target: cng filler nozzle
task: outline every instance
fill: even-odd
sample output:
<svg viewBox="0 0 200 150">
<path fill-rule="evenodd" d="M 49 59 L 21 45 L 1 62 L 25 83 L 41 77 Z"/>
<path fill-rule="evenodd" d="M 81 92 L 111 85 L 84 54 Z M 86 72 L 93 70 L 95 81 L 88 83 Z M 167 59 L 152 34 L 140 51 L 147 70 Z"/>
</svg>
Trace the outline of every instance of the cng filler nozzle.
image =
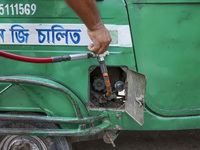
<svg viewBox="0 0 200 150">
<path fill-rule="evenodd" d="M 112 87 L 110 81 L 110 79 L 108 73 L 107 67 L 105 63 L 104 58 L 105 56 L 109 55 L 109 52 L 108 51 L 103 54 L 100 54 L 98 57 L 99 59 L 101 72 L 103 76 L 104 82 L 106 87 L 106 91 L 107 91 L 105 95 L 106 98 L 110 97 L 112 94 Z"/>
<path fill-rule="evenodd" d="M 111 100 L 113 96 L 112 88 L 110 80 L 108 73 L 108 70 L 104 60 L 104 56 L 105 57 L 109 55 L 109 52 L 107 51 L 102 54 L 93 54 L 93 57 L 97 57 L 99 61 L 100 65 L 100 69 L 103 77 L 106 88 L 106 92 L 104 96 L 103 94 L 100 98 L 100 103 L 107 103 L 107 100 Z"/>
</svg>

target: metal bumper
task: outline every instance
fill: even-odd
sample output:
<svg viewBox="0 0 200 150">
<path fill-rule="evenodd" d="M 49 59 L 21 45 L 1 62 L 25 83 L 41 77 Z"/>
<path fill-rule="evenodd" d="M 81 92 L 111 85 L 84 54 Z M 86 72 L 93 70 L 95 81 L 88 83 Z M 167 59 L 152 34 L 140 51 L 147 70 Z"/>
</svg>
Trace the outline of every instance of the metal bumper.
<svg viewBox="0 0 200 150">
<path fill-rule="evenodd" d="M 0 134 L 3 135 L 30 135 L 49 136 L 87 136 L 96 134 L 101 132 L 107 129 L 111 124 L 109 121 L 106 121 L 96 126 L 84 129 L 37 129 L 17 128 L 0 128 Z M 65 117 L 50 117 L 40 116 L 22 115 L 2 114 L 0 116 L 0 121 L 10 121 L 31 122 L 50 123 L 60 123 L 75 124 L 82 125 L 91 124 L 97 121 L 102 121 L 102 120 L 107 118 L 108 117 L 108 113 L 107 112 L 103 112 L 101 115 L 90 117 L 86 117 L 82 119 Z"/>
</svg>

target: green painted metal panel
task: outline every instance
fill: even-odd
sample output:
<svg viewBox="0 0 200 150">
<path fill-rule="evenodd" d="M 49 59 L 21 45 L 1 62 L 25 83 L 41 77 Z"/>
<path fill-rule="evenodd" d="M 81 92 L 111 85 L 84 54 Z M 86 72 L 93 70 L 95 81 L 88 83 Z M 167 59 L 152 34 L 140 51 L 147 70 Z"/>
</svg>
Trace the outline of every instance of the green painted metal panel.
<svg viewBox="0 0 200 150">
<path fill-rule="evenodd" d="M 116 127 L 121 129 L 122 130 L 174 130 L 193 129 L 199 129 L 200 120 L 200 116 L 199 115 L 195 116 L 190 116 L 172 117 L 168 117 L 160 116 L 149 111 L 150 110 L 145 109 L 144 112 L 144 124 L 141 126 L 135 121 L 126 113 L 123 111 L 112 110 L 108 110 L 110 118 L 111 124 L 110 130 L 111 129 L 116 129 Z M 92 115 L 96 115 L 99 114 L 99 111 L 95 110 L 91 111 Z M 120 114 L 120 118 L 116 117 L 116 114 Z"/>
<path fill-rule="evenodd" d="M 200 89 L 200 79 L 199 81 L 200 72 L 198 68 L 200 62 L 199 59 L 200 53 L 199 49 L 200 45 L 199 38 L 200 40 L 200 4 L 132 4 L 132 1 L 127 0 L 134 43 L 138 68 L 139 71 L 147 76 L 146 105 L 153 111 L 159 114 L 166 116 L 196 115 L 200 114 L 200 101 L 199 103 L 200 95 L 199 96 Z"/>
<path fill-rule="evenodd" d="M 66 23 L 82 23 L 76 14 L 65 4 L 63 0 L 42 0 L 44 1 L 38 0 L 2 0 L 0 4 L 0 16 L 1 20 L 0 23 L 4 23 L 8 20 L 13 23 L 13 22 L 17 21 L 21 23 L 26 22 L 32 23 L 36 22 L 43 23 L 41 22 L 52 23 L 56 23 L 56 21 Z M 106 1 L 101 1 L 97 2 L 98 6 L 100 10 L 101 17 L 104 19 L 104 23 L 117 24 L 127 24 L 127 20 L 126 15 L 126 11 L 125 6 L 123 2 L 119 0 L 115 1 L 115 5 L 113 5 L 113 1 L 112 0 L 108 0 Z"/>
<path fill-rule="evenodd" d="M 89 67 L 95 65 L 100 65 L 97 59 L 92 58 L 85 60 L 80 60 L 51 64 L 36 64 L 20 62 L 0 57 L 0 62 L 1 66 L 7 66 L 5 67 L 0 67 L 0 75 L 26 75 L 41 76 L 53 79 L 67 86 L 81 98 L 86 105 L 88 102 Z M 4 0 L 0 2 L 0 13 L 2 13 L 1 8 L 4 7 L 4 14 L 0 16 L 0 30 L 1 28 L 1 23 L 22 24 L 83 24 L 80 20 L 69 8 L 62 0 L 26 0 L 22 1 L 10 0 Z M 16 95 L 11 93 L 12 89 L 11 89 L 0 95 L 0 100 L 3 101 L 3 105 L 0 109 L 0 111 L 20 111 L 43 112 L 50 116 L 61 116 L 74 117 L 75 115 L 71 104 L 67 102 L 68 98 L 61 92 L 41 87 L 30 85 L 23 85 L 24 89 L 31 95 L 31 98 L 22 90 L 18 87 L 22 95 Z M 51 45 L 11 45 L 1 45 L 1 49 L 13 53 L 33 57 L 43 57 L 60 56 L 72 54 L 87 53 L 88 51 L 87 46 Z M 103 20 L 105 24 L 122 25 L 128 25 L 128 21 L 126 9 L 123 1 L 119 0 L 115 1 L 115 6 L 112 0 L 107 0 L 105 1 L 97 2 Z M 132 69 L 135 69 L 135 63 L 133 49 L 132 47 L 120 47 L 109 47 L 110 56 L 105 58 L 106 64 L 110 66 L 126 66 Z M 30 9 L 30 14 L 28 15 L 25 14 L 21 15 L 16 13 L 16 7 L 20 5 L 24 7 L 28 3 L 30 7 L 36 5 L 37 9 L 35 13 Z M 85 117 L 87 114 L 84 107 L 79 100 L 79 105 Z M 37 105 L 31 101 L 34 99 L 44 110 L 44 111 Z M 0 86 L 1 89 L 5 87 L 2 83 Z M 7 13 L 7 7 L 9 7 L 9 16 Z M 37 76 L 31 78 L 38 80 Z M 67 128 L 68 126 L 62 125 L 63 128 Z M 70 126 L 72 128 L 77 128 L 77 126 Z M 12 14 L 12 7 L 14 8 L 13 15 Z M 98 114 L 103 113 L 100 110 Z M 5 96 L 9 94 L 9 97 Z M 23 103 L 23 105 L 19 104 Z"/>
<path fill-rule="evenodd" d="M 63 116 L 67 115 L 69 117 L 76 117 L 75 108 L 73 105 L 72 99 L 79 105 L 80 109 L 81 112 L 83 116 L 87 116 L 88 114 L 86 109 L 83 105 L 81 101 L 79 99 L 71 90 L 56 82 L 51 80 L 39 77 L 29 76 L 0 76 L 1 79 L 12 79 L 12 81 L 3 81 L 5 82 L 1 83 L 1 87 L 2 87 L 6 84 L 3 83 L 12 83 L 12 86 L 11 86 L 0 95 L 1 103 L 1 107 L 4 108 L 15 107 L 17 112 L 22 107 L 28 107 L 29 105 L 37 107 L 37 108 L 41 110 L 38 112 L 42 112 L 45 113 L 50 116 L 52 115 L 55 116 Z M 67 94 L 62 91 L 57 90 L 49 87 L 41 86 L 39 82 L 45 84 L 51 85 L 53 87 L 60 87 L 64 89 L 67 93 Z M 24 83 L 16 80 L 21 80 L 20 79 L 28 80 Z M 31 81 L 36 82 L 39 84 L 33 83 L 29 83 L 28 81 Z M 13 81 L 17 81 L 15 82 L 11 82 Z"/>
</svg>

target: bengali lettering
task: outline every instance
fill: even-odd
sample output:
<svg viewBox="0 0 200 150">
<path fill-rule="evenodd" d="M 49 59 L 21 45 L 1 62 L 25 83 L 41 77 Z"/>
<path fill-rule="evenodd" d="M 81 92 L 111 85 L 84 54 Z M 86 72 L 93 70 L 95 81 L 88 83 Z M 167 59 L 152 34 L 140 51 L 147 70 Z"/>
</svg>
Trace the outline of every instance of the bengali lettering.
<svg viewBox="0 0 200 150">
<path fill-rule="evenodd" d="M 36 29 L 36 30 L 38 33 L 38 39 L 39 43 L 45 43 L 43 42 L 47 41 L 47 43 L 51 43 L 52 40 L 53 45 L 54 43 L 55 45 L 56 41 L 60 41 L 64 38 L 65 39 L 65 43 L 67 44 L 69 43 L 69 39 L 71 39 L 71 40 L 74 44 L 78 44 L 79 43 L 81 38 L 79 33 L 82 31 L 79 29 L 65 29 L 60 25 L 54 25 L 50 28 L 52 29 Z M 51 40 L 50 39 L 51 37 Z"/>
<path fill-rule="evenodd" d="M 4 44 L 4 35 L 5 29 L 0 29 L 0 36 Z"/>
<path fill-rule="evenodd" d="M 15 43 L 15 39 L 20 43 L 25 43 L 23 42 L 27 43 L 28 41 L 29 33 L 26 33 L 30 31 L 28 29 L 24 29 L 24 27 L 20 25 L 16 25 L 18 24 L 11 26 L 11 30 L 10 28 L 12 39 L 12 43 Z"/>
</svg>

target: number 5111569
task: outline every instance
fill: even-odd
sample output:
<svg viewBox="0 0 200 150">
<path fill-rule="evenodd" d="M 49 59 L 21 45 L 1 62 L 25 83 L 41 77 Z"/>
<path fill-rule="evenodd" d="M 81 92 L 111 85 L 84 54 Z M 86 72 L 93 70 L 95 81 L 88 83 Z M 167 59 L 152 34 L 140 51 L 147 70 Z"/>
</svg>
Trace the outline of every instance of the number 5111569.
<svg viewBox="0 0 200 150">
<path fill-rule="evenodd" d="M 36 4 L 32 3 L 34 4 L 0 4 L 0 15 L 34 15 L 36 11 L 36 8 L 37 10 Z"/>
</svg>

